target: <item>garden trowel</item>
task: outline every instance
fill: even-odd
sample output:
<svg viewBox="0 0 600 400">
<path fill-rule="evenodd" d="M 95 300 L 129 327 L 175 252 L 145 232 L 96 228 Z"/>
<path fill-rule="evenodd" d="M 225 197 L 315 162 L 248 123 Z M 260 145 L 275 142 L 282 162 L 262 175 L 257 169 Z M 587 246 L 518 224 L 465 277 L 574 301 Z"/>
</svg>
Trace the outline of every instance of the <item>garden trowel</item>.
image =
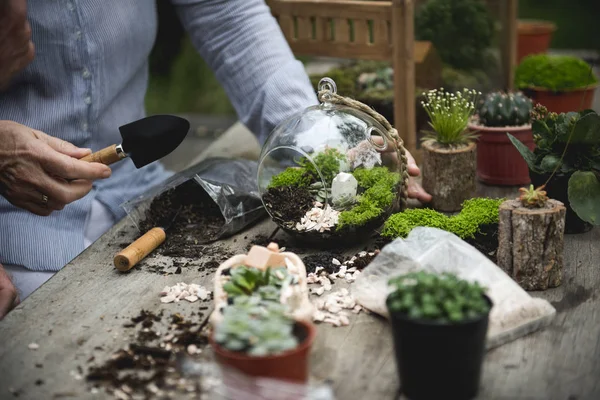
<svg viewBox="0 0 600 400">
<path fill-rule="evenodd" d="M 129 156 L 137 168 L 141 168 L 169 154 L 179 146 L 189 131 L 190 125 L 186 119 L 171 115 L 154 115 L 129 123 L 118 128 L 123 140 L 121 144 L 114 144 L 80 159 L 89 162 L 99 162 L 108 166 Z"/>
</svg>

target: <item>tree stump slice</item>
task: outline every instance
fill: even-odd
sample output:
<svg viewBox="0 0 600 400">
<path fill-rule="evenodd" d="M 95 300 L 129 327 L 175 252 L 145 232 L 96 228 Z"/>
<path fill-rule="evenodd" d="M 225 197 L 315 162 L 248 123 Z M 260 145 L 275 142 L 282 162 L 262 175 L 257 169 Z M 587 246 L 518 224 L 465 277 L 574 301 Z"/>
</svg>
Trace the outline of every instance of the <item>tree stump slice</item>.
<svg viewBox="0 0 600 400">
<path fill-rule="evenodd" d="M 437 148 L 433 144 L 424 142 L 422 146 L 423 150 L 423 188 L 432 195 L 431 207 L 437 210 L 447 212 L 459 211 L 463 202 L 476 194 L 476 143 L 471 143 L 466 146 L 456 149 Z"/>
<path fill-rule="evenodd" d="M 526 290 L 543 290 L 559 286 L 562 282 L 563 266 L 564 233 L 566 209 L 563 203 L 556 200 L 549 200 L 544 208 L 524 208 L 519 200 L 507 200 L 500 205 L 499 214 L 499 246 L 497 254 L 497 264 L 522 287 Z"/>
</svg>

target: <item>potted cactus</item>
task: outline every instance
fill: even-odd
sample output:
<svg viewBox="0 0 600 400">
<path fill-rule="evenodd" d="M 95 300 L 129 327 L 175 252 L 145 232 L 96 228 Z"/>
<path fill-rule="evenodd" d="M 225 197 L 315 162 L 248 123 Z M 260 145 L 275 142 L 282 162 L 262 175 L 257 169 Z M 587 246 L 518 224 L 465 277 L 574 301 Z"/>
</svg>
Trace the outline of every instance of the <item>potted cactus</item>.
<svg viewBox="0 0 600 400">
<path fill-rule="evenodd" d="M 308 363 L 310 350 L 316 334 L 315 326 L 306 321 L 296 321 L 289 316 L 288 306 L 258 294 L 236 296 L 231 305 L 225 308 L 222 321 L 216 326 L 210 339 L 217 361 L 225 366 L 230 367 L 249 375 L 298 382 L 306 382 L 309 375 Z"/>
<path fill-rule="evenodd" d="M 423 151 L 423 188 L 432 195 L 431 207 L 437 210 L 449 212 L 458 211 L 465 200 L 474 197 L 476 186 L 476 135 L 467 128 L 469 121 L 474 114 L 478 93 L 472 90 L 464 89 L 455 93 L 447 92 L 442 89 L 434 89 L 425 93 L 426 100 L 422 104 L 430 119 L 429 125 L 432 129 L 423 139 L 422 147 Z"/>
<path fill-rule="evenodd" d="M 470 399 L 477 396 L 484 354 L 489 312 L 492 306 L 491 300 L 484 294 L 484 289 L 476 283 L 467 282 L 450 273 L 436 274 L 421 271 L 409 273 L 392 279 L 388 282 L 393 290 L 386 300 L 392 326 L 397 367 L 403 394 L 412 400 L 429 399 L 451 399 L 455 400 Z"/>
<path fill-rule="evenodd" d="M 549 197 L 562 202 L 566 208 L 565 233 L 580 233 L 591 229 L 592 225 L 600 225 L 600 116 L 592 110 L 557 114 L 549 112 L 544 106 L 537 104 L 532 112 L 532 125 L 535 147 L 533 151 L 514 137 L 509 134 L 510 139 L 529 166 L 531 182 L 537 187 L 544 185 Z"/>
<path fill-rule="evenodd" d="M 559 113 L 577 111 L 591 108 L 595 91 L 598 81 L 592 71 L 592 67 L 584 61 L 576 57 L 541 54 L 526 56 L 515 71 L 515 87 L 524 92 L 535 102 L 546 106 L 549 111 Z"/>
<path fill-rule="evenodd" d="M 477 176 L 482 182 L 495 185 L 521 185 L 530 182 L 528 167 L 505 134 L 509 132 L 530 148 L 534 148 L 533 138 L 530 121 L 530 113 L 532 109 L 532 101 L 520 92 L 514 93 L 494 92 L 488 94 L 481 102 L 478 112 L 469 125 L 469 129 L 478 133 L 477 150 Z"/>
<path fill-rule="evenodd" d="M 543 290 L 559 286 L 562 282 L 565 216 L 566 210 L 562 202 L 548 198 L 543 186 L 536 188 L 530 184 L 530 188 L 520 188 L 520 197 L 515 200 L 507 200 L 500 205 L 499 216 L 499 241 L 497 264 L 522 287 L 526 290 Z"/>
<path fill-rule="evenodd" d="M 551 41 L 552 36 L 554 32 L 557 29 L 555 24 L 549 21 L 535 20 L 518 20 L 517 58 L 517 62 L 521 62 L 526 56 L 533 54 L 546 53 Z"/>
</svg>

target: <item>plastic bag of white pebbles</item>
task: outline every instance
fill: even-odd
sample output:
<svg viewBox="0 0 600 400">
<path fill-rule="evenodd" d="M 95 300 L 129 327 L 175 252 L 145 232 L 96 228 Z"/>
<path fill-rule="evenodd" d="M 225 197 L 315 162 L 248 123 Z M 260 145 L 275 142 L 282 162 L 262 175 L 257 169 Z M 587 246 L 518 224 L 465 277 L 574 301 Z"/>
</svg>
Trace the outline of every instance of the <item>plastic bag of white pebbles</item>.
<svg viewBox="0 0 600 400">
<path fill-rule="evenodd" d="M 397 239 L 383 248 L 381 252 L 361 274 L 352 287 L 352 293 L 358 303 L 370 310 L 387 318 L 386 299 L 391 290 L 387 283 L 390 278 L 409 272 L 423 270 L 436 273 L 449 272 L 469 281 L 476 281 L 488 289 L 487 294 L 494 304 L 491 311 L 487 336 L 487 349 L 496 347 L 547 326 L 557 312 L 547 300 L 532 297 L 503 271 L 480 252 L 453 234 L 436 228 L 419 227 L 412 230 L 406 239 Z"/>
</svg>

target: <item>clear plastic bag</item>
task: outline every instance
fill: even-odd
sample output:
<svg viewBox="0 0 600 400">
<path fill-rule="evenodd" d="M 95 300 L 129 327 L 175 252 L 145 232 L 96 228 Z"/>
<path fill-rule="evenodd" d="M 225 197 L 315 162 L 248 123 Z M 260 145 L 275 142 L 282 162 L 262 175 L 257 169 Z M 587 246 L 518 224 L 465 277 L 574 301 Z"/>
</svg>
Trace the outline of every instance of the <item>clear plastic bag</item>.
<svg viewBox="0 0 600 400">
<path fill-rule="evenodd" d="M 199 359 L 190 357 L 184 354 L 178 356 L 178 371 L 187 378 L 195 380 L 202 389 L 199 399 L 224 400 L 330 400 L 335 400 L 332 388 L 324 383 L 315 383 L 311 382 L 304 384 L 266 378 L 248 376 L 230 368 L 226 368 L 215 362 L 211 351 L 207 351 L 205 355 Z"/>
<path fill-rule="evenodd" d="M 194 182 L 207 194 L 218 207 L 223 218 L 224 222 L 214 239 L 220 239 L 236 233 L 266 216 L 257 188 L 256 180 L 257 162 L 243 159 L 210 158 L 188 169 L 180 172 L 167 179 L 163 184 L 153 187 L 141 195 L 121 205 L 135 225 L 140 229 L 140 222 L 144 221 L 154 199 L 172 189 L 176 188 L 185 183 Z"/>
<path fill-rule="evenodd" d="M 487 348 L 493 348 L 542 328 L 550 323 L 556 312 L 550 303 L 545 300 L 532 297 L 503 271 L 475 248 L 451 233 L 436 228 L 420 227 L 412 230 L 406 239 L 397 239 L 383 248 L 381 252 L 361 274 L 352 287 L 352 293 L 358 303 L 370 310 L 385 317 L 389 317 L 385 303 L 387 296 L 391 291 L 387 283 L 390 278 L 412 271 L 423 270 L 439 273 L 450 272 L 466 280 L 475 281 L 488 288 L 487 294 L 495 305 L 491 309 L 487 338 Z"/>
</svg>

